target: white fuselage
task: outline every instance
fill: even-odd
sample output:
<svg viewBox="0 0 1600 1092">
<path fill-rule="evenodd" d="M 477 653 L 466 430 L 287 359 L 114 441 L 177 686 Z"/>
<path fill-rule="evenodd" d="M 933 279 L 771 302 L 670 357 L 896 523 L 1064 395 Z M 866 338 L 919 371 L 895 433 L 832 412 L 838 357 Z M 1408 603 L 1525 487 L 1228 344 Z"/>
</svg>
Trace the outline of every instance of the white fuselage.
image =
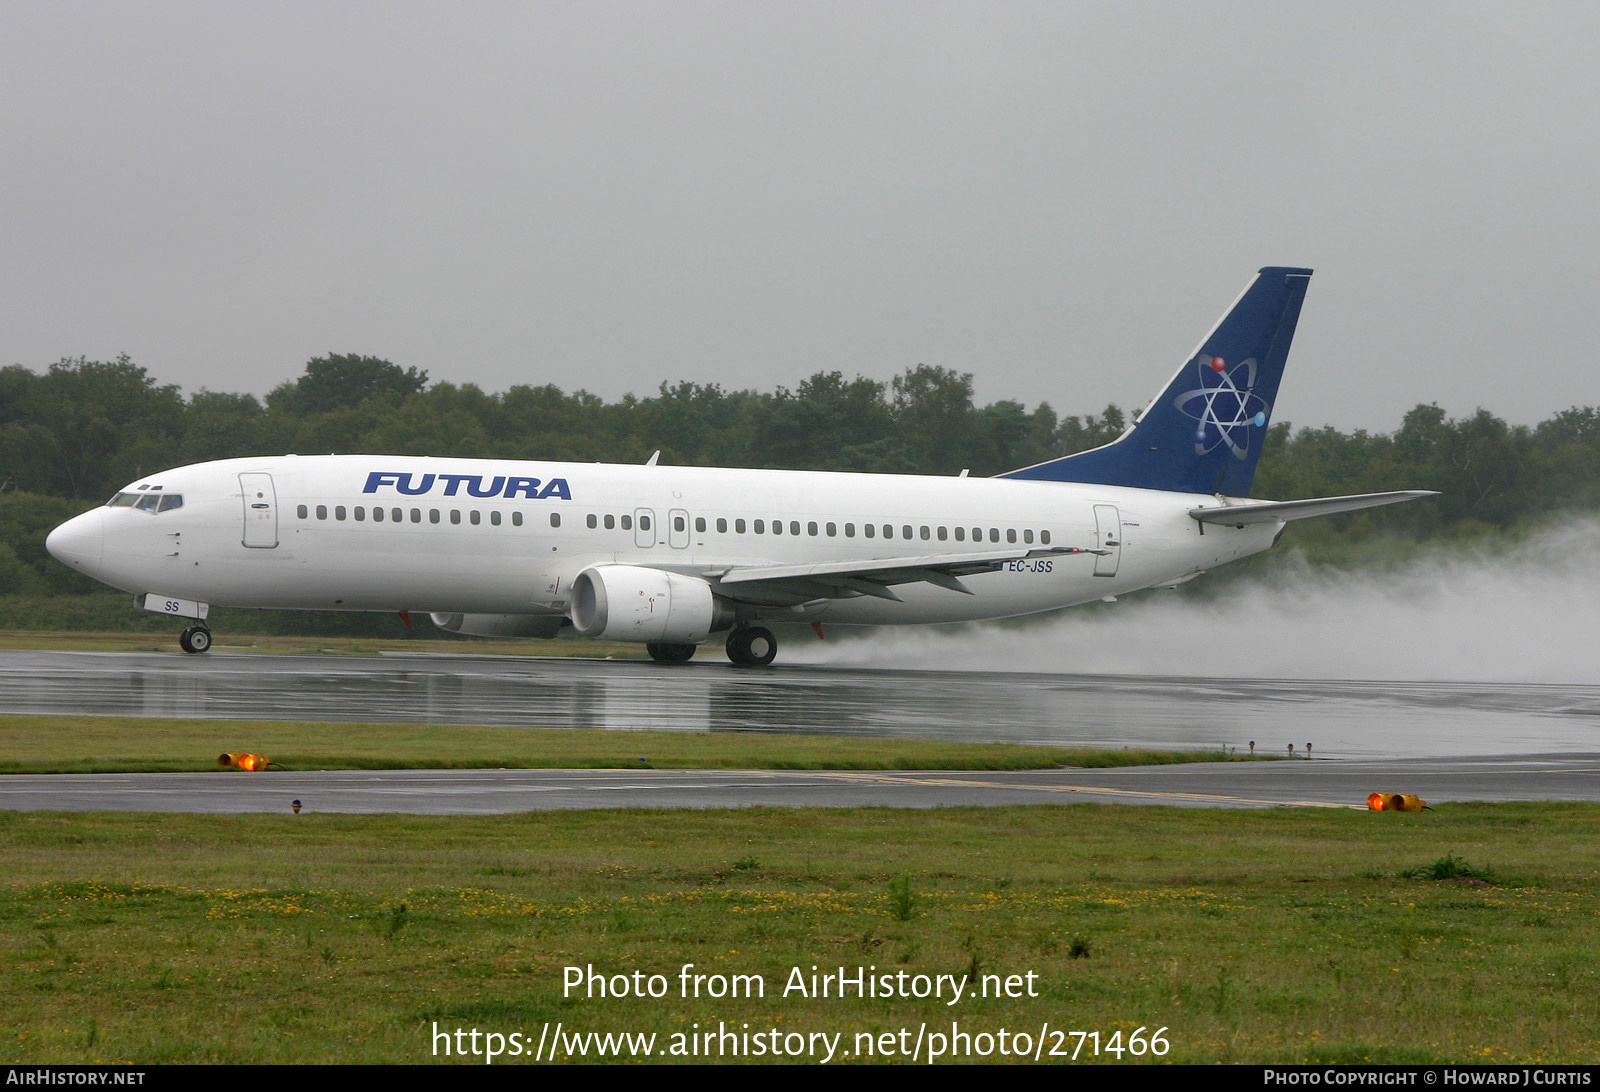
<svg viewBox="0 0 1600 1092">
<path fill-rule="evenodd" d="M 1038 613 L 1179 580 L 1270 547 L 1283 523 L 1201 526 L 1189 510 L 1221 502 L 1207 495 L 1023 480 L 348 455 L 250 458 L 187 466 L 144 478 L 119 493 L 183 497 L 178 506 L 128 503 L 91 510 L 51 534 L 51 553 L 99 580 L 127 591 L 236 607 L 565 615 L 574 578 L 589 566 L 622 563 L 708 578 L 743 568 L 1015 551 L 998 569 L 960 578 L 972 595 L 924 581 L 895 584 L 897 600 L 865 594 L 739 605 L 739 618 L 865 624 L 954 622 Z"/>
</svg>

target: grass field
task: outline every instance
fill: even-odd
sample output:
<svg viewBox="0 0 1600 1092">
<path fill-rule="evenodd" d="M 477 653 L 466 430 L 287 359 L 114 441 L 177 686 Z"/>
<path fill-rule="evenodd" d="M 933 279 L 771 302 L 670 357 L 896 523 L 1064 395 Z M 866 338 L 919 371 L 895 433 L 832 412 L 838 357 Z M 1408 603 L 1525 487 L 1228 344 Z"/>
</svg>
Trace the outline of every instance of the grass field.
<svg viewBox="0 0 1600 1092">
<path fill-rule="evenodd" d="M 1590 847 L 1600 832 L 1600 809 L 1590 805 L 1454 805 L 1418 815 L 1317 810 L 1225 811 L 1083 805 L 988 809 L 547 813 L 487 818 L 0 813 L 0 975 L 7 1060 L 31 1062 L 434 1061 L 435 1029 L 523 1034 L 606 1032 L 654 1032 L 659 1052 L 708 1027 L 829 1035 L 858 1062 L 862 1034 L 949 1032 L 952 1020 L 995 1052 L 1000 1029 L 1089 1057 L 1090 1041 L 1052 1038 L 1058 1031 L 1099 1031 L 1102 1062 L 1137 1029 L 1164 1029 L 1167 1062 L 1590 1062 L 1600 1060 L 1594 952 L 1600 939 L 1600 885 Z M 933 1000 L 782 996 L 795 967 L 806 977 L 818 971 L 996 976 L 1038 996 Z M 563 992 L 565 967 L 592 967 L 604 975 L 661 974 L 667 997 L 593 998 Z M 679 997 L 682 965 L 707 975 L 761 976 L 765 997 Z"/>
<path fill-rule="evenodd" d="M 1099 767 L 1251 759 L 1212 752 L 1101 749 L 726 732 L 615 731 L 395 723 L 391 724 L 120 717 L 0 715 L 0 773 L 148 772 L 217 770 L 220 752 L 262 752 L 285 769 L 526 768 L 923 769 L 1034 769 L 1067 766 Z"/>
<path fill-rule="evenodd" d="M 1082 805 L 980 809 L 787 809 L 561 812 L 491 817 L 0 813 L 0 1062 L 480 1062 L 485 1047 L 532 1049 L 562 1028 L 557 1060 L 617 1060 L 588 1033 L 651 1035 L 652 1060 L 705 1060 L 704 1032 L 732 1031 L 709 1047 L 803 1051 L 795 1060 L 896 1061 L 941 1041 L 962 1060 L 1014 1061 L 1020 1047 L 1105 1062 L 1147 1060 L 1155 1032 L 1169 1062 L 1600 1062 L 1595 951 L 1600 940 L 1600 805 L 1449 805 L 1419 815 L 1326 810 L 1235 811 Z M 212 769 L 219 750 L 257 749 L 294 768 L 500 765 L 818 768 L 998 768 L 1156 760 L 1149 754 L 756 735 L 0 716 L 0 770 Z M 945 984 L 940 998 L 802 996 L 784 987 L 839 971 Z M 661 997 L 588 996 L 563 984 L 588 967 L 609 983 L 660 985 Z M 708 996 L 735 978 L 761 996 Z M 966 984 L 961 1002 L 948 1005 L 950 982 Z M 974 996 L 986 980 L 1008 996 Z"/>
</svg>

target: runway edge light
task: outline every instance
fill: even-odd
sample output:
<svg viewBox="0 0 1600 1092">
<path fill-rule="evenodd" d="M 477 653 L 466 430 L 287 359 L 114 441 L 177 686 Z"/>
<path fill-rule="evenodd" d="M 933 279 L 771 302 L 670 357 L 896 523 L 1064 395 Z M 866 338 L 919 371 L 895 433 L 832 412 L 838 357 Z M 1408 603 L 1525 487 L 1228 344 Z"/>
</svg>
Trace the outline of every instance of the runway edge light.
<svg viewBox="0 0 1600 1092">
<path fill-rule="evenodd" d="M 257 771 L 266 770 L 271 760 L 264 754 L 244 752 L 239 753 L 223 753 L 219 755 L 218 764 L 223 767 L 233 767 L 247 771 Z"/>
<path fill-rule="evenodd" d="M 1367 797 L 1367 808 L 1376 811 L 1395 811 L 1420 812 L 1428 807 L 1425 801 L 1413 794 L 1389 794 L 1374 792 Z"/>
</svg>

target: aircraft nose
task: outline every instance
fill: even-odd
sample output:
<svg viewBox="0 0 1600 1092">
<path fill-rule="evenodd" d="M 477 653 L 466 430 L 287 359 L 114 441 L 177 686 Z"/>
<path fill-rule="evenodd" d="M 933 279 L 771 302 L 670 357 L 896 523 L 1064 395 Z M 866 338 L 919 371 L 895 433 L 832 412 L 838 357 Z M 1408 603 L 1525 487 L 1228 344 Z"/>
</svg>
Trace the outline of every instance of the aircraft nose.
<svg viewBox="0 0 1600 1092">
<path fill-rule="evenodd" d="M 104 542 L 102 509 L 95 509 L 78 516 L 58 526 L 47 536 L 46 547 L 49 553 L 58 560 L 81 571 L 99 564 L 103 556 Z"/>
</svg>

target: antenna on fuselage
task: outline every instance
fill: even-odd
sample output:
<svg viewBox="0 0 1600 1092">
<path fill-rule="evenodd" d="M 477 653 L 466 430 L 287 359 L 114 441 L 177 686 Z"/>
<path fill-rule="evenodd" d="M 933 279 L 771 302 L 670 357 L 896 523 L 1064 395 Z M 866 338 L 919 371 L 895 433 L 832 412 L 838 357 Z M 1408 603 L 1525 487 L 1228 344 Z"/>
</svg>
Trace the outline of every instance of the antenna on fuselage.
<svg viewBox="0 0 1600 1092">
<path fill-rule="evenodd" d="M 657 465 L 661 452 L 658 448 L 646 461 L 644 465 L 647 466 L 653 466 Z"/>
</svg>

